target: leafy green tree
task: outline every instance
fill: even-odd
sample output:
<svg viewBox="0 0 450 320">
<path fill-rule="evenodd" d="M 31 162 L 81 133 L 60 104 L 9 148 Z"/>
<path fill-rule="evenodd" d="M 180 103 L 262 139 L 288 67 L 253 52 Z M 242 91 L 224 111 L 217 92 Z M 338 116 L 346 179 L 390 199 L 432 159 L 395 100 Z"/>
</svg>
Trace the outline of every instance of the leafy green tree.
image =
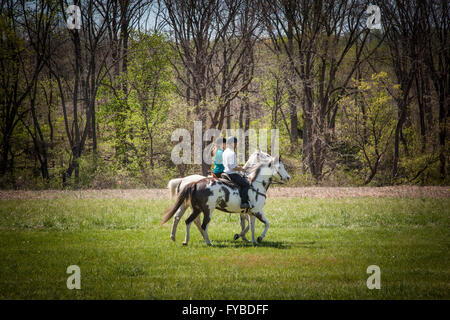
<svg viewBox="0 0 450 320">
<path fill-rule="evenodd" d="M 100 114 L 101 120 L 105 120 L 115 130 L 105 137 L 112 142 L 116 150 L 116 158 L 121 159 L 120 163 L 125 163 L 128 170 L 139 171 L 145 184 L 149 183 L 147 162 L 153 170 L 155 163 L 155 146 L 160 126 L 167 120 L 169 105 L 169 95 L 172 90 L 172 76 L 170 62 L 171 51 L 164 36 L 158 33 L 149 34 L 137 32 L 132 34 L 128 70 L 126 74 L 121 74 L 117 80 L 127 84 L 126 89 L 117 89 L 113 90 L 113 86 L 105 86 L 102 91 L 102 96 L 108 100 L 102 107 Z"/>
<path fill-rule="evenodd" d="M 354 80 L 356 91 L 355 95 L 346 96 L 339 102 L 342 109 L 341 115 L 342 119 L 337 130 L 341 135 L 340 139 L 350 145 L 355 147 L 359 150 L 356 156 L 360 162 L 365 163 L 362 167 L 362 174 L 364 177 L 364 184 L 370 183 L 376 175 L 385 160 L 387 153 L 392 145 L 393 141 L 393 135 L 396 124 L 396 113 L 392 106 L 393 104 L 392 99 L 386 87 L 390 86 L 392 90 L 396 90 L 396 87 L 389 83 L 388 75 L 384 71 L 377 74 L 373 74 L 369 80 Z"/>
</svg>

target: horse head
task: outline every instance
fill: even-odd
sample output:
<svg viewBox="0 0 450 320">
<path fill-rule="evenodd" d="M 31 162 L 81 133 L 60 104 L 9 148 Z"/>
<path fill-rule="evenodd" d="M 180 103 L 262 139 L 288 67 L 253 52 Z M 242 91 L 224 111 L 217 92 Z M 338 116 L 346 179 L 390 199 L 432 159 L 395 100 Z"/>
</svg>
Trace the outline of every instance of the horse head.
<svg viewBox="0 0 450 320">
<path fill-rule="evenodd" d="M 276 156 L 271 162 L 271 166 L 273 169 L 273 175 L 274 179 L 278 181 L 283 183 L 288 181 L 289 179 L 290 181 L 290 176 L 287 172 L 281 160 L 281 156 Z"/>
<path fill-rule="evenodd" d="M 274 158 L 269 156 L 271 158 L 269 161 L 265 161 L 261 162 L 252 168 L 250 169 L 251 173 L 250 176 L 250 180 L 253 184 L 254 181 L 266 182 L 270 180 L 278 182 L 283 183 L 287 182 L 290 178 L 290 176 L 287 172 L 282 162 L 278 156 Z"/>
</svg>

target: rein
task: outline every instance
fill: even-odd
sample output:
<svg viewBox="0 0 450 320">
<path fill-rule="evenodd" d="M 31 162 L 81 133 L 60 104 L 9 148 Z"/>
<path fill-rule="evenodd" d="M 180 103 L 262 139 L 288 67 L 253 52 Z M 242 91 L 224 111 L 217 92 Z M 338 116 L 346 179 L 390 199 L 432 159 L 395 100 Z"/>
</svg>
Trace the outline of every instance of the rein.
<svg viewBox="0 0 450 320">
<path fill-rule="evenodd" d="M 266 194 L 260 192 L 256 189 L 254 188 L 252 184 L 251 185 L 250 184 L 251 188 L 251 189 L 259 195 L 263 196 L 263 197 L 267 198 Z M 266 193 L 271 184 L 280 184 L 280 185 L 284 183 L 280 182 L 273 181 L 270 179 L 269 183 L 266 189 Z M 252 181 L 254 182 L 263 183 L 263 181 L 262 181 L 254 180 L 256 181 Z"/>
<path fill-rule="evenodd" d="M 252 184 L 250 184 L 251 190 L 252 190 L 258 194 L 258 195 L 262 196 L 267 199 L 267 198 L 266 194 L 259 191 L 255 188 L 254 188 Z M 271 184 L 284 184 L 281 182 L 273 182 L 271 178 L 270 177 L 268 184 L 268 185 L 266 189 L 266 193 Z M 251 183 L 257 182 L 260 183 L 262 183 L 265 181 L 260 181 L 256 180 Z M 278 177 L 279 175 L 281 179 L 281 176 L 277 171 Z M 248 177 L 245 173 L 245 176 L 248 180 Z"/>
<path fill-rule="evenodd" d="M 260 192 L 251 185 L 251 189 L 259 195 L 264 196 L 262 197 L 267 198 L 266 194 Z"/>
</svg>

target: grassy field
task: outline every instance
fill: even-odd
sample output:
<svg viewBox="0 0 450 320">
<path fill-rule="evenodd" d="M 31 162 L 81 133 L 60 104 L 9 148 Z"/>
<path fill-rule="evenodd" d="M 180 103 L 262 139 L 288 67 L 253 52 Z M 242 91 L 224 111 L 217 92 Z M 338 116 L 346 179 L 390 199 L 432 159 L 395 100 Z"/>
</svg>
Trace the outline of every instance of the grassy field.
<svg viewBox="0 0 450 320">
<path fill-rule="evenodd" d="M 290 198 L 269 199 L 264 211 L 271 224 L 267 237 L 258 247 L 231 239 L 240 228 L 237 216 L 215 211 L 208 233 L 215 247 L 207 247 L 198 231 L 193 227 L 189 247 L 181 246 L 185 230 L 184 223 L 179 226 L 176 244 L 169 239 L 170 223 L 160 227 L 160 216 L 172 202 L 162 199 L 77 199 L 72 197 L 54 199 L 0 200 L 0 299 L 433 299 L 450 299 L 450 199 L 365 197 L 332 199 Z M 70 265 L 78 265 L 81 269 L 81 290 L 68 290 L 66 268 Z M 381 268 L 381 290 L 369 290 L 366 285 L 368 266 L 375 264 Z M 259 236 L 264 226 L 258 222 L 256 231 Z"/>
</svg>

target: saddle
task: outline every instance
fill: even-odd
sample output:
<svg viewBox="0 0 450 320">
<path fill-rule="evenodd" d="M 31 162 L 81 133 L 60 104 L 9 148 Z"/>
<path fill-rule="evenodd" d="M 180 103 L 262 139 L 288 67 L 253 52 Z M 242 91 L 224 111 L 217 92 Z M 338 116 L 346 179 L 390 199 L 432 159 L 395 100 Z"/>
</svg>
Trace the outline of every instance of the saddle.
<svg viewBox="0 0 450 320">
<path fill-rule="evenodd" d="M 239 188 L 239 186 L 233 182 L 229 176 L 225 173 L 224 172 L 221 174 L 221 178 L 217 179 L 221 182 L 232 188 L 240 189 Z"/>
<path fill-rule="evenodd" d="M 232 188 L 236 188 L 236 189 L 240 190 L 240 187 L 232 181 L 228 174 L 222 172 L 221 177 L 222 178 L 218 178 L 219 181 L 223 183 Z M 262 197 L 266 198 L 266 195 L 258 191 L 250 184 L 250 188 L 249 189 L 254 191 L 259 195 L 264 196 Z M 246 176 L 244 176 L 246 180 L 247 179 L 248 180 Z"/>
</svg>

